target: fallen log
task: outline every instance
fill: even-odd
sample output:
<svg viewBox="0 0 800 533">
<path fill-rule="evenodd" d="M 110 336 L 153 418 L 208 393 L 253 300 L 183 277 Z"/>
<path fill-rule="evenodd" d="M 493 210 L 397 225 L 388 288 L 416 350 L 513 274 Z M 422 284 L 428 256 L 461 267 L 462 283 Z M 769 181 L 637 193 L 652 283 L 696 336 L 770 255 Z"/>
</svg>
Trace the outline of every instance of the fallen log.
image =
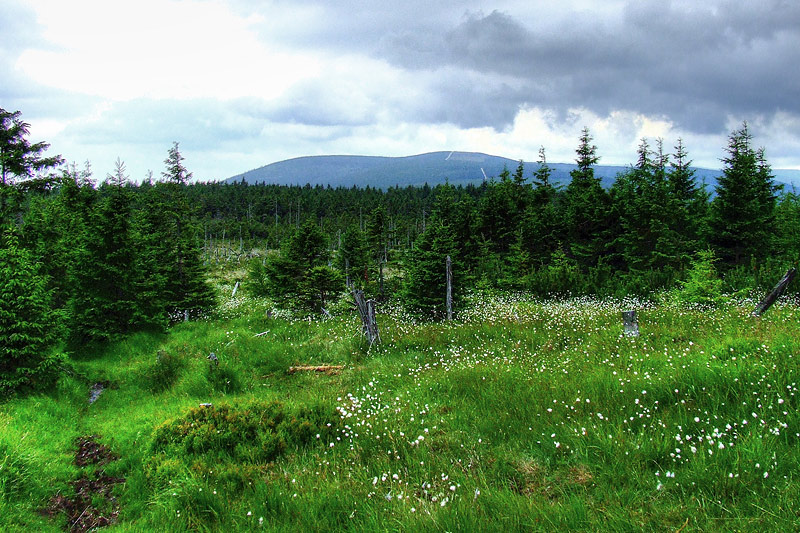
<svg viewBox="0 0 800 533">
<path fill-rule="evenodd" d="M 290 366 L 287 372 L 291 374 L 298 372 L 315 372 L 331 374 L 337 373 L 341 371 L 344 367 L 343 365 L 320 365 L 316 366 Z"/>
<path fill-rule="evenodd" d="M 752 312 L 752 316 L 759 317 L 769 309 L 785 290 L 796 274 L 796 268 L 791 268 L 784 276 L 775 287 L 757 306 Z"/>
</svg>

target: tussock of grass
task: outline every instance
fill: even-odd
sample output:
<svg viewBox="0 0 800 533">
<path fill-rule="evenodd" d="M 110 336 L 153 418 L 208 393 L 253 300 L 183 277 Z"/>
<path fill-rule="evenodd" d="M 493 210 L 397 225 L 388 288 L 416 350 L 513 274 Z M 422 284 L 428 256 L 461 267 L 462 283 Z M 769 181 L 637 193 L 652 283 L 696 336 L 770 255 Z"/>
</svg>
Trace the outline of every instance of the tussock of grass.
<svg viewBox="0 0 800 533">
<path fill-rule="evenodd" d="M 271 304 L 242 297 L 224 304 L 218 316 L 173 327 L 167 335 L 139 334 L 99 351 L 83 353 L 73 359 L 74 372 L 48 394 L 14 399 L 0 405 L 0 513 L 10 529 L 58 530 L 60 524 L 37 515 L 55 491 L 66 489 L 79 473 L 71 458 L 77 435 L 96 434 L 121 458 L 106 467 L 108 475 L 126 477 L 125 486 L 116 488 L 121 513 L 116 530 L 303 531 L 641 530 L 794 530 L 800 528 L 797 512 L 800 423 L 797 398 L 800 307 L 782 302 L 760 320 L 749 316 L 751 302 L 712 309 L 656 305 L 649 301 L 578 299 L 538 301 L 519 295 L 477 293 L 455 323 L 418 323 L 398 308 L 384 306 L 378 318 L 385 344 L 368 349 L 360 336 L 358 318 L 345 313 L 326 320 L 265 313 Z M 638 310 L 641 337 L 624 338 L 619 311 L 632 308 Z M 286 373 L 289 365 L 340 364 L 346 368 L 340 374 Z M 110 383 L 96 403 L 88 405 L 88 386 L 96 380 Z M 214 351 L 218 365 L 207 358 Z"/>
</svg>

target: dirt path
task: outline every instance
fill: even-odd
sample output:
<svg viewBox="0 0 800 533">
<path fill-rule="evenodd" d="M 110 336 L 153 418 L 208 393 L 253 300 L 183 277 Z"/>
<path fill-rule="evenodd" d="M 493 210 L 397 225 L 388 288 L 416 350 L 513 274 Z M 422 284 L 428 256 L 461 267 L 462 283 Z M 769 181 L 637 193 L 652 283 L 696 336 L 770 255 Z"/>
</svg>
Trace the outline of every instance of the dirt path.
<svg viewBox="0 0 800 533">
<path fill-rule="evenodd" d="M 83 533 L 115 522 L 119 514 L 119 504 L 112 494 L 114 487 L 125 482 L 124 478 L 106 475 L 102 468 L 97 468 L 91 471 L 84 471 L 78 479 L 70 483 L 75 495 L 71 497 L 60 494 L 54 495 L 42 513 L 52 518 L 60 513 L 64 513 L 67 518 L 66 530 L 75 533 Z M 90 466 L 100 467 L 118 459 L 117 455 L 106 446 L 98 442 L 99 436 L 92 435 L 76 438 L 76 452 L 74 461 L 77 466 L 88 470 Z"/>
</svg>

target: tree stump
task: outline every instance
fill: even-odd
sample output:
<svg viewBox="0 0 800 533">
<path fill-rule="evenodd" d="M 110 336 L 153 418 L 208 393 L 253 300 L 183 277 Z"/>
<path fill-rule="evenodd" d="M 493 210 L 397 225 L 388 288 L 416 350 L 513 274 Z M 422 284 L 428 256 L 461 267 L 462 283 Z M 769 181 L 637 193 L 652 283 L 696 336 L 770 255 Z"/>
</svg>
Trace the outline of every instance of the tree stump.
<svg viewBox="0 0 800 533">
<path fill-rule="evenodd" d="M 631 310 L 629 311 L 623 311 L 622 314 L 624 330 L 624 335 L 627 337 L 639 337 L 639 332 L 638 323 L 636 315 L 636 311 Z"/>
</svg>

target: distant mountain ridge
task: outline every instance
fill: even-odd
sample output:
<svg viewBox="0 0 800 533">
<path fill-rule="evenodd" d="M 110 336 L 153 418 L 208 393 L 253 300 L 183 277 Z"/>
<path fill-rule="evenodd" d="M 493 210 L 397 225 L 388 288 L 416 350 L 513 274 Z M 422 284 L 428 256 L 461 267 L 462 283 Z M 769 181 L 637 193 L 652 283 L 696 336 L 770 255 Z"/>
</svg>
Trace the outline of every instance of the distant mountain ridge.
<svg viewBox="0 0 800 533">
<path fill-rule="evenodd" d="M 401 157 L 330 155 L 298 157 L 274 163 L 233 176 L 225 181 L 229 183 L 244 181 L 251 184 L 262 183 L 283 185 L 349 187 L 388 189 L 392 187 L 421 186 L 427 184 L 433 186 L 447 181 L 454 185 L 479 184 L 483 181 L 498 177 L 506 168 L 513 174 L 520 161 L 482 153 L 452 151 L 448 152 L 437 152 Z M 596 165 L 595 173 L 605 187 L 610 187 L 619 173 L 629 170 L 630 166 Z M 560 163 L 547 163 L 553 170 L 552 183 L 566 185 L 570 180 L 570 171 L 576 168 L 576 164 Z M 704 182 L 712 191 L 722 170 L 695 168 L 695 175 L 698 183 Z M 776 181 L 800 186 L 800 170 L 775 170 Z M 536 162 L 524 162 L 526 178 L 530 179 L 533 171 L 539 167 Z"/>
</svg>

